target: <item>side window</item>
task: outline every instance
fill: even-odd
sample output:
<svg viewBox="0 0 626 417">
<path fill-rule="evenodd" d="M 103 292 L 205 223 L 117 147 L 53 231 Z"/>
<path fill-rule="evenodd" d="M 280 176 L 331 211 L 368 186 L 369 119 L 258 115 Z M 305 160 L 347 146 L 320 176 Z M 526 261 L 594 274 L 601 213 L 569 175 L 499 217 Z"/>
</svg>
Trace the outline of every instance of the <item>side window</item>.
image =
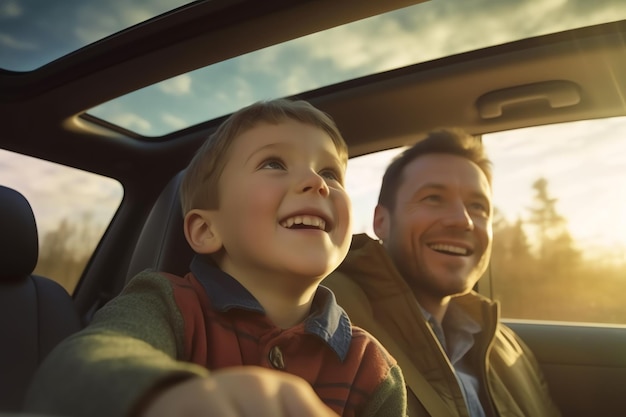
<svg viewBox="0 0 626 417">
<path fill-rule="evenodd" d="M 502 318 L 513 319 L 615 324 L 626 324 L 626 304 L 621 297 L 626 291 L 626 136 L 626 118 L 618 117 L 527 128 L 484 135 L 483 140 L 488 154 L 493 163 L 494 188 L 493 250 L 489 269 L 479 283 L 480 292 L 502 302 Z M 351 159 L 349 163 L 346 185 L 353 200 L 354 214 L 354 233 L 367 233 L 374 237 L 371 223 L 383 173 L 390 160 L 403 149 L 396 149 Z"/>
<path fill-rule="evenodd" d="M 74 290 L 83 271 L 93 252 L 121 202 L 123 191 L 121 184 L 113 179 L 65 166 L 7 151 L 0 149 L 0 182 L 4 185 L 15 189 L 24 195 L 32 206 L 39 234 L 39 259 L 34 273 L 48 277 L 58 282 L 71 294 Z"/>
<path fill-rule="evenodd" d="M 626 324 L 626 306 L 621 295 L 626 293 L 626 139 L 626 118 L 620 117 L 537 127 L 485 135 L 483 140 L 494 165 L 494 200 L 497 211 L 494 217 L 494 245 L 490 272 L 483 279 L 489 284 L 492 297 L 501 300 L 503 316 L 507 318 L 599 323 Z"/>
</svg>

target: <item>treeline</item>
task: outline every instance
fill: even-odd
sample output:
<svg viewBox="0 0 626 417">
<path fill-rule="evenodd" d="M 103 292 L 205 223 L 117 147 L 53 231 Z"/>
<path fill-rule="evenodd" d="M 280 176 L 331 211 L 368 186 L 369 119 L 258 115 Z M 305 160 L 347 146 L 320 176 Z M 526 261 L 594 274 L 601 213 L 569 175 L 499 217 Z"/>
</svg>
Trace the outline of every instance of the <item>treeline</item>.
<svg viewBox="0 0 626 417">
<path fill-rule="evenodd" d="M 621 295 L 626 293 L 626 259 L 620 262 L 604 262 L 600 259 L 586 260 L 568 231 L 566 220 L 556 210 L 557 199 L 550 196 L 547 180 L 541 178 L 533 183 L 534 198 L 525 218 L 510 222 L 496 210 L 494 218 L 494 242 L 490 269 L 482 280 L 490 282 L 493 297 L 502 301 L 503 317 L 547 320 L 610 323 L 626 324 L 626 306 Z M 103 226 L 95 224 L 91 216 L 86 213 L 78 222 L 62 221 L 56 230 L 47 233 L 41 241 L 39 263 L 35 272 L 59 281 L 71 294 L 103 232 Z"/>
<path fill-rule="evenodd" d="M 38 263 L 34 273 L 51 278 L 59 282 L 71 295 L 104 231 L 103 226 L 96 224 L 90 214 L 86 213 L 76 223 L 66 219 L 62 220 L 57 229 L 46 233 L 41 240 Z"/>
<path fill-rule="evenodd" d="M 503 317 L 532 319 L 626 324 L 626 305 L 620 295 L 626 293 L 626 262 L 604 262 L 600 259 L 585 259 L 568 231 L 566 220 L 556 210 L 557 199 L 550 196 L 547 179 L 541 178 L 533 183 L 534 198 L 526 220 L 518 219 L 510 224 L 497 210 L 494 219 L 494 243 L 490 270 L 483 279 L 488 280 L 491 285 L 493 297 L 502 301 Z"/>
</svg>

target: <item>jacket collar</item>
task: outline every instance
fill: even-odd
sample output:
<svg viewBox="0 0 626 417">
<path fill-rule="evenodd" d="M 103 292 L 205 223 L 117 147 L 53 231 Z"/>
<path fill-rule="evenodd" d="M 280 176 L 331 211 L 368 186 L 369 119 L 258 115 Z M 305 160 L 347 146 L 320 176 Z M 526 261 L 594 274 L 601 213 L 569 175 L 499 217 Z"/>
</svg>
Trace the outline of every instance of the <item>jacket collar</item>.
<svg viewBox="0 0 626 417">
<path fill-rule="evenodd" d="M 345 260 L 339 267 L 339 271 L 344 273 L 356 281 L 366 294 L 370 302 L 375 315 L 391 317 L 397 323 L 406 323 L 399 331 L 408 346 L 417 346 L 421 349 L 431 349 L 435 346 L 426 347 L 431 343 L 424 335 L 432 332 L 425 320 L 415 320 L 415 317 L 423 317 L 423 310 L 415 298 L 411 289 L 396 267 L 386 250 L 379 241 L 371 238 L 365 234 L 358 234 L 353 236 L 351 248 Z M 481 337 L 489 341 L 495 332 L 499 316 L 499 307 L 497 303 L 473 291 L 470 293 L 452 298 L 451 303 L 459 306 L 474 321 L 482 328 Z M 380 314 L 375 313 L 380 310 Z"/>
<path fill-rule="evenodd" d="M 314 297 L 310 314 L 304 321 L 304 332 L 320 337 L 337 354 L 341 361 L 345 360 L 351 343 L 351 325 L 348 317 L 344 310 L 338 305 L 332 292 L 327 288 L 319 286 Z M 226 312 L 232 309 L 240 309 L 265 314 L 265 310 L 255 297 L 242 285 L 234 278 L 225 272 L 203 260 L 201 256 L 195 256 L 191 262 L 190 269 L 203 287 L 213 307 L 220 312 Z"/>
</svg>

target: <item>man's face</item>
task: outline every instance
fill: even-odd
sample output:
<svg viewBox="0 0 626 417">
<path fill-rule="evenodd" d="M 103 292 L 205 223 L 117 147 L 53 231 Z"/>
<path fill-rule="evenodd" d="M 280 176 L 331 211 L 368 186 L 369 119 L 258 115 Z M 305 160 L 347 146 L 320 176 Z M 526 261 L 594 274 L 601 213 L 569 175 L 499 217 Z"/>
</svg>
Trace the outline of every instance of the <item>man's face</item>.
<svg viewBox="0 0 626 417">
<path fill-rule="evenodd" d="M 380 206 L 376 209 L 374 226 L 377 235 L 382 241 L 400 272 L 420 298 L 427 298 L 436 303 L 448 296 L 466 293 L 473 287 L 487 267 L 491 251 L 492 227 L 491 187 L 485 175 L 476 164 L 462 157 L 446 154 L 427 154 L 417 158 L 406 166 L 395 199 L 395 207 L 392 213 Z"/>
<path fill-rule="evenodd" d="M 282 276 L 292 280 L 301 276 L 308 287 L 313 279 L 319 281 L 339 265 L 347 253 L 351 239 L 351 204 L 343 185 L 345 167 L 331 138 L 322 129 L 309 125 L 290 120 L 277 124 L 261 123 L 236 138 L 229 152 L 229 158 L 219 182 L 219 209 L 214 212 L 215 225 L 223 244 L 224 254 L 220 261 L 221 268 L 242 281 L 266 278 L 275 281 Z"/>
</svg>

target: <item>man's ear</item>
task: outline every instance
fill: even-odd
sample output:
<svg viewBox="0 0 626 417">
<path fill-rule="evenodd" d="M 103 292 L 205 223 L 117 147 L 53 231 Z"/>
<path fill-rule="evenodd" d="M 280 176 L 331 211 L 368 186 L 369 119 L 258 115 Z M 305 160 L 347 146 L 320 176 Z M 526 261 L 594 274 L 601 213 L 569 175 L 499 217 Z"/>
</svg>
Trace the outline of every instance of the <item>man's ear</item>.
<svg viewBox="0 0 626 417">
<path fill-rule="evenodd" d="M 212 211 L 208 210 L 193 209 L 186 214 L 184 220 L 184 231 L 186 239 L 193 250 L 199 254 L 210 254 L 219 251 L 222 247 L 222 242 L 213 222 Z"/>
<path fill-rule="evenodd" d="M 374 231 L 376 235 L 381 241 L 385 241 L 389 235 L 390 223 L 390 214 L 388 209 L 382 205 L 378 204 L 375 208 L 374 214 L 373 227 Z"/>
</svg>

